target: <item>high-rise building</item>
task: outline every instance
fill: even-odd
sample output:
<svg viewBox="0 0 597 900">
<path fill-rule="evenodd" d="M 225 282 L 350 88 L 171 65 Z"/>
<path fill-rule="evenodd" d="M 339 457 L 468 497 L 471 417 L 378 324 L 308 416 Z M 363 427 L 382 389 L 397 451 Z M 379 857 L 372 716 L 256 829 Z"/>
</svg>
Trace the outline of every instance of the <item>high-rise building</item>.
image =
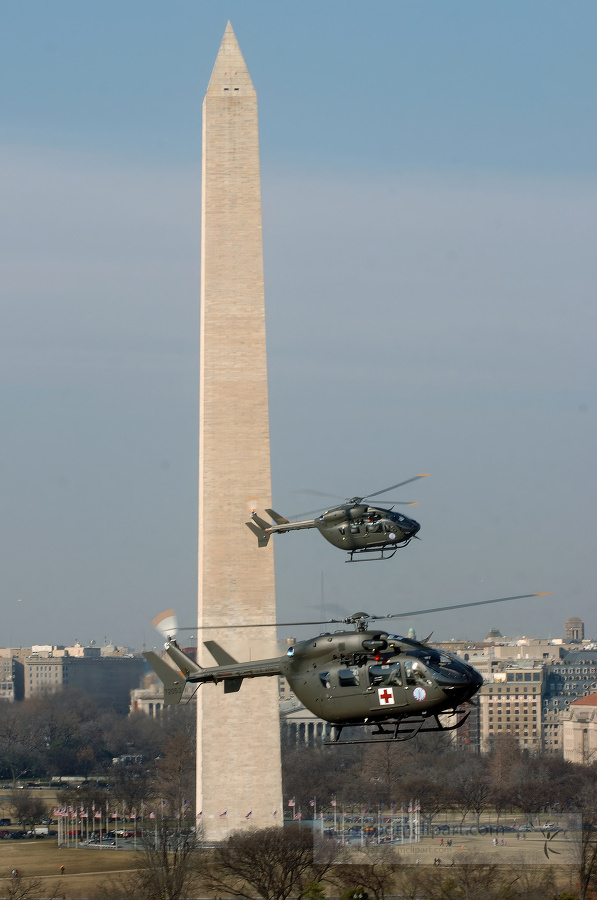
<svg viewBox="0 0 597 900">
<path fill-rule="evenodd" d="M 208 634 L 238 660 L 276 656 L 274 563 L 272 546 L 260 548 L 245 523 L 253 507 L 271 507 L 271 489 L 259 153 L 256 93 L 233 30 L 228 22 L 203 103 L 202 227 L 198 597 L 199 628 L 210 626 Z M 197 701 L 197 803 L 205 838 L 216 840 L 241 827 L 273 825 L 282 821 L 281 763 L 277 679 L 246 679 L 238 692 L 225 692 L 223 684 L 202 686 Z M 199 663 L 209 665 L 214 662 L 199 642 Z"/>
</svg>

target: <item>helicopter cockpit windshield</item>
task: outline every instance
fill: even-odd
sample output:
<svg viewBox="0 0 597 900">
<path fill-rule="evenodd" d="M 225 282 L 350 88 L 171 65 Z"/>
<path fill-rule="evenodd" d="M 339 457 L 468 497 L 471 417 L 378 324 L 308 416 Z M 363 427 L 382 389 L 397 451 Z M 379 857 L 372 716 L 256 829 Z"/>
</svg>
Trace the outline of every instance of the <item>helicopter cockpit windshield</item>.
<svg viewBox="0 0 597 900">
<path fill-rule="evenodd" d="M 417 678 L 417 667 L 422 670 L 426 668 L 438 683 L 450 683 L 467 682 L 469 678 L 469 672 L 466 664 L 460 661 L 450 654 L 431 648 L 427 649 L 410 651 L 409 655 L 417 658 L 411 662 L 411 668 L 415 673 L 413 678 Z"/>
</svg>

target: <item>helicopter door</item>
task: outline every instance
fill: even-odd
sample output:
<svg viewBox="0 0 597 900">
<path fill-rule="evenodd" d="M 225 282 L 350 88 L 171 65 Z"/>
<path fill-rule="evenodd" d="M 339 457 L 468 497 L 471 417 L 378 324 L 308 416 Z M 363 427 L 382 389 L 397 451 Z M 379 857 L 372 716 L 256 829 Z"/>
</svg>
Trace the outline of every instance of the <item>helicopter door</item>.
<svg viewBox="0 0 597 900">
<path fill-rule="evenodd" d="M 380 663 L 369 666 L 369 682 L 371 694 L 377 689 L 377 695 L 381 697 L 380 703 L 398 706 L 403 706 L 407 704 L 407 697 L 404 685 L 404 679 L 400 662 L 396 661 L 391 663 Z M 387 693 L 383 693 L 386 689 L 390 689 Z"/>
<path fill-rule="evenodd" d="M 354 666 L 339 668 L 332 683 L 331 699 L 333 700 L 334 708 L 342 711 L 342 713 L 349 717 L 354 710 L 355 698 L 362 697 L 367 688 L 367 674 L 365 666 Z"/>
</svg>

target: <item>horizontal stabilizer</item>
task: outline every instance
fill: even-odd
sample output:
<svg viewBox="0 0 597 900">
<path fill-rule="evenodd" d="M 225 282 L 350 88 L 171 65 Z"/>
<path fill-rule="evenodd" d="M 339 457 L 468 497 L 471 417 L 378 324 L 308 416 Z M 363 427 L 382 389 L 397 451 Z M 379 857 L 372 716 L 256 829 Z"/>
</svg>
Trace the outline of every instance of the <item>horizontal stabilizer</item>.
<svg viewBox="0 0 597 900">
<path fill-rule="evenodd" d="M 214 641 L 205 641 L 204 645 L 209 652 L 220 666 L 226 666 L 235 665 L 237 661 Z"/>
<path fill-rule="evenodd" d="M 164 685 L 164 705 L 171 705 L 179 703 L 186 684 L 186 680 L 180 673 L 176 671 L 155 653 L 149 650 L 143 654 L 148 663 L 154 670 Z"/>
<path fill-rule="evenodd" d="M 251 518 L 254 523 L 262 530 L 266 530 L 272 527 L 270 523 L 260 517 L 253 511 L 251 514 Z"/>
<path fill-rule="evenodd" d="M 245 523 L 258 538 L 258 543 L 259 547 L 267 547 L 271 534 L 261 529 L 251 521 Z"/>
<path fill-rule="evenodd" d="M 265 509 L 266 512 L 274 521 L 277 525 L 289 524 L 289 520 L 279 514 L 275 511 L 271 509 Z"/>
</svg>

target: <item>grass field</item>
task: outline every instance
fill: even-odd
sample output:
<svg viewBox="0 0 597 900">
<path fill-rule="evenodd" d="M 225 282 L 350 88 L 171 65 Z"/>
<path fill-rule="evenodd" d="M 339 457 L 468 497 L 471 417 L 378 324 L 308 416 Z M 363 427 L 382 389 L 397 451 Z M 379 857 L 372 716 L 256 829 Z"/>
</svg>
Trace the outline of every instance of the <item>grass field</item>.
<svg viewBox="0 0 597 900">
<path fill-rule="evenodd" d="M 82 900 L 92 895 L 99 883 L 110 875 L 129 871 L 142 865 L 142 860 L 139 854 L 133 852 L 115 851 L 111 849 L 92 850 L 84 848 L 70 849 L 58 848 L 56 840 L 47 838 L 42 840 L 0 841 L 0 897 L 5 896 L 4 885 L 10 880 L 12 869 L 16 868 L 23 877 L 32 877 L 41 878 L 52 890 L 57 882 L 61 882 L 62 894 L 68 900 Z M 60 870 L 61 865 L 65 867 L 65 874 L 61 877 Z"/>
</svg>

